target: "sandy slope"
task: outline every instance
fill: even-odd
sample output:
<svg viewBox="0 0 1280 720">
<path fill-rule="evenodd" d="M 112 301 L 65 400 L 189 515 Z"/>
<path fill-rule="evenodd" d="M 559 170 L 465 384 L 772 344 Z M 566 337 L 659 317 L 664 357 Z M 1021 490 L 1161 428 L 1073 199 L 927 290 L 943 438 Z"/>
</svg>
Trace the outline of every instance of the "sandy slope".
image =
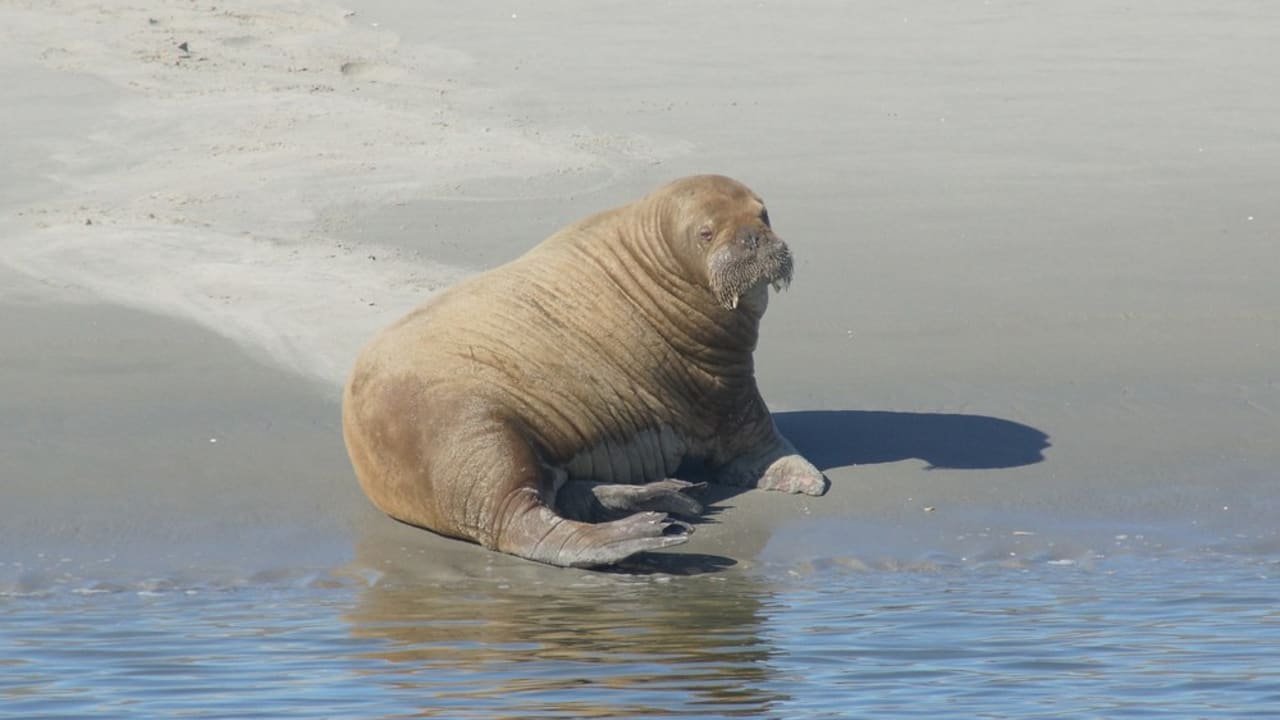
<svg viewBox="0 0 1280 720">
<path fill-rule="evenodd" d="M 370 329 L 460 275 L 459 269 L 371 241 L 343 241 L 336 233 L 348 224 L 335 206 L 378 207 L 440 195 L 454 197 L 469 178 L 551 178 L 562 188 L 596 185 L 612 176 L 609 153 L 581 149 L 584 138 L 555 139 L 508 125 L 493 110 L 502 94 L 462 83 L 471 60 L 457 51 L 402 45 L 392 33 L 369 28 L 338 8 L 313 3 L 159 3 L 140 8 L 123 3 L 57 2 L 4 7 L 6 91 L 23 116 L 9 120 L 24 143 L 14 143 L 43 192 L 24 192 L 5 215 L 0 259 L 27 273 L 92 290 L 108 300 L 193 319 L 332 385 L 340 381 L 354 350 Z"/>
</svg>

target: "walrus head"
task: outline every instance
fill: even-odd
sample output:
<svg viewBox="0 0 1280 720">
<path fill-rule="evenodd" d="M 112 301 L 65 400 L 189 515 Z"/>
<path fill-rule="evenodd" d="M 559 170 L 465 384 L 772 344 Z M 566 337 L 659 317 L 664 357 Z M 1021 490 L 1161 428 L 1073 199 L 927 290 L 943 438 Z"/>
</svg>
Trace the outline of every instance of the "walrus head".
<svg viewBox="0 0 1280 720">
<path fill-rule="evenodd" d="M 789 248 L 772 231 L 768 224 L 767 214 L 762 209 L 761 228 L 741 227 L 721 241 L 715 242 L 707 260 L 710 289 L 722 306 L 732 311 L 744 297 L 767 301 L 767 286 L 772 285 L 776 292 L 789 285 L 792 276 L 793 262 Z"/>
<path fill-rule="evenodd" d="M 762 311 L 767 303 L 767 288 L 771 284 L 776 291 L 790 284 L 794 262 L 789 247 L 773 232 L 764 203 L 755 193 L 741 183 L 723 176 L 708 175 L 682 179 L 671 187 L 683 201 L 680 216 L 686 222 L 679 232 L 691 255 L 704 270 L 708 289 L 718 304 L 729 310 L 737 310 L 740 304 Z"/>
</svg>

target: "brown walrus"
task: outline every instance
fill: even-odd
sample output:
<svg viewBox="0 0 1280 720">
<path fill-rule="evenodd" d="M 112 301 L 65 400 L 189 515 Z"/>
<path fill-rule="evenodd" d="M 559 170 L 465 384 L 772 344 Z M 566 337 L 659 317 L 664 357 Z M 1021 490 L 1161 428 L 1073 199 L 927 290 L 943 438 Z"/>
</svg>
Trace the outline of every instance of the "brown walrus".
<svg viewBox="0 0 1280 720">
<path fill-rule="evenodd" d="M 555 565 L 586 567 L 613 564 L 635 553 L 684 543 L 693 527 L 670 516 L 698 516 L 703 508 L 690 494 L 702 485 L 669 478 L 684 459 L 701 461 L 715 482 L 819 495 L 827 488 L 826 478 L 779 434 L 753 380 L 753 354 L 771 283 L 776 289 L 790 282 L 793 256 L 773 231 L 762 200 L 744 185 L 723 176 L 696 176 L 675 181 L 631 204 L 588 217 L 558 232 L 512 262 L 469 279 L 433 298 L 379 334 L 361 353 L 344 390 L 343 434 L 359 483 L 375 505 L 398 520 L 514 555 Z"/>
</svg>

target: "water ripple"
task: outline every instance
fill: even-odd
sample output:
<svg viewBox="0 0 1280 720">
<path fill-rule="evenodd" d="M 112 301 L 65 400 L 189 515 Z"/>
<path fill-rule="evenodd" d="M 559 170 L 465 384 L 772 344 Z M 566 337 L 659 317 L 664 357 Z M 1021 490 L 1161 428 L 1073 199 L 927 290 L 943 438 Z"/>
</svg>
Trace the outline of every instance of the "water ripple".
<svg viewBox="0 0 1280 720">
<path fill-rule="evenodd" d="M 564 586 L 501 580 L 325 586 L 286 584 L 239 587 L 188 594 L 181 589 L 0 599 L 4 606 L 0 660 L 0 717 L 168 716 L 217 717 L 766 717 L 1254 717 L 1280 711 L 1280 600 L 1268 565 L 1152 560 L 1104 567 L 954 568 L 925 572 L 821 570 L 801 576 L 766 568 L 712 577 L 667 578 L 563 574 Z"/>
</svg>

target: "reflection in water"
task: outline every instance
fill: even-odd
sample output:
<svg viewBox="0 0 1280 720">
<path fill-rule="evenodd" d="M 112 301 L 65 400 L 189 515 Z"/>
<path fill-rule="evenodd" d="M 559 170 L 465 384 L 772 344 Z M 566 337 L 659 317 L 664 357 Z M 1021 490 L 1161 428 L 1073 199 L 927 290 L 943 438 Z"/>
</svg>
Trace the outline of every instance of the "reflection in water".
<svg viewBox="0 0 1280 720">
<path fill-rule="evenodd" d="M 387 570 L 371 589 L 354 583 L 258 585 L 140 592 L 106 591 L 50 597 L 0 598 L 0 717 L 446 717 L 450 718 L 717 717 L 820 718 L 1131 717 L 1160 716 L 1234 718 L 1266 717 L 1280 698 L 1280 630 L 1274 556 L 1187 559 L 1110 558 L 1096 570 L 1048 563 L 1017 569 L 995 566 L 900 572 L 824 567 L 803 575 L 737 570 L 689 577 L 596 575 L 481 561 L 467 565 L 467 577 L 445 577 L 451 557 L 404 563 L 392 545 L 392 566 L 365 552 Z"/>
<path fill-rule="evenodd" d="M 759 579 L 718 574 L 688 577 L 617 575 L 560 570 L 500 559 L 476 565 L 479 577 L 441 579 L 435 562 L 399 562 L 363 593 L 345 618 L 356 638 L 386 641 L 385 647 L 368 657 L 386 661 L 385 670 L 373 673 L 401 694 L 406 690 L 423 698 L 422 716 L 457 716 L 470 710 L 519 716 L 602 717 L 687 715 L 708 712 L 723 716 L 758 716 L 788 696 L 763 688 L 770 683 L 769 649 L 758 635 L 768 601 Z M 386 545 L 366 542 L 359 547 L 357 563 L 386 560 Z"/>
</svg>

